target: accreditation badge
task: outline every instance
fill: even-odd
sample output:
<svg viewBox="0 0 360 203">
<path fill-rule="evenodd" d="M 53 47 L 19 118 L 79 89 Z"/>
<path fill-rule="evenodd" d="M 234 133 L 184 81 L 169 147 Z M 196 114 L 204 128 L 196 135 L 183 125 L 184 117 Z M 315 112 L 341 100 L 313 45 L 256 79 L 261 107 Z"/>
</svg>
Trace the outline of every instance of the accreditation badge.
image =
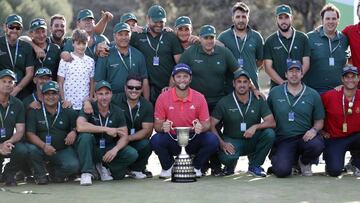
<svg viewBox="0 0 360 203">
<path fill-rule="evenodd" d="M 160 60 L 158 56 L 154 56 L 153 59 L 153 66 L 159 66 Z"/>
<path fill-rule="evenodd" d="M 130 135 L 131 135 L 135 134 L 136 130 L 135 132 L 135 128 L 131 128 L 130 131 Z"/>
<path fill-rule="evenodd" d="M 241 124 L 240 122 L 240 128 L 241 132 L 245 132 L 247 129 L 246 123 L 242 122 Z"/>
<path fill-rule="evenodd" d="M 45 142 L 45 144 L 50 145 L 51 145 L 52 138 L 51 135 L 46 135 Z"/>
<path fill-rule="evenodd" d="M 0 128 L 0 136 L 1 138 L 5 138 L 6 136 L 6 129 L 4 128 Z"/>
<path fill-rule="evenodd" d="M 238 61 L 239 67 L 243 67 L 244 65 L 244 59 L 242 58 L 238 58 Z"/>
<path fill-rule="evenodd" d="M 286 64 L 293 62 L 292 61 L 292 59 L 291 58 L 287 58 L 286 60 Z"/>
<path fill-rule="evenodd" d="M 99 142 L 99 148 L 101 149 L 105 149 L 106 145 L 106 142 L 104 138 L 101 138 Z"/>
<path fill-rule="evenodd" d="M 329 66 L 335 66 L 335 61 L 334 57 L 329 57 Z"/>
<path fill-rule="evenodd" d="M 293 122 L 295 119 L 295 113 L 293 112 L 289 112 L 288 115 L 288 121 Z"/>
</svg>

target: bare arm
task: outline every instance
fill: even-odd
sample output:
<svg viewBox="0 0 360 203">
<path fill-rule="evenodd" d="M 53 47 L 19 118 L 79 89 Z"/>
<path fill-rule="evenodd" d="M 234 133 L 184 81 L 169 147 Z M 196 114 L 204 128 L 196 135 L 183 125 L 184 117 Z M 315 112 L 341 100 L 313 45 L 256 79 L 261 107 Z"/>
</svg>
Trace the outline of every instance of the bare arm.
<svg viewBox="0 0 360 203">
<path fill-rule="evenodd" d="M 269 115 L 263 118 L 263 122 L 259 124 L 252 125 L 251 127 L 244 132 L 244 137 L 246 138 L 250 138 L 254 135 L 257 130 L 260 130 L 268 128 L 274 128 L 276 127 L 276 123 L 272 114 Z"/>
<path fill-rule="evenodd" d="M 273 68 L 273 61 L 268 59 L 265 59 L 264 62 L 265 67 L 265 71 L 274 82 L 278 84 L 283 84 L 285 82 L 277 73 Z"/>
<path fill-rule="evenodd" d="M 306 142 L 312 140 L 317 134 L 320 130 L 322 130 L 324 122 L 324 120 L 315 120 L 312 128 L 307 131 L 303 137 L 303 140 Z"/>
<path fill-rule="evenodd" d="M 23 123 L 16 123 L 15 126 L 16 131 L 10 139 L 5 142 L 9 142 L 13 144 L 14 144 L 21 140 L 25 132 L 25 124 Z"/>
<path fill-rule="evenodd" d="M 101 11 L 101 18 L 95 26 L 94 30 L 96 34 L 100 35 L 101 34 L 104 32 L 107 26 L 108 22 L 110 22 L 113 18 L 113 14 L 108 11 L 104 12 L 105 11 Z"/>
<path fill-rule="evenodd" d="M 93 77 L 91 78 L 90 79 L 90 93 L 89 97 L 90 99 L 94 98 L 95 85 L 95 81 Z"/>
<path fill-rule="evenodd" d="M 102 126 L 98 126 L 88 122 L 85 117 L 79 116 L 76 121 L 77 127 L 76 127 L 78 132 L 97 133 L 104 133 L 108 135 L 113 137 L 117 137 L 123 127 L 117 128 L 113 128 Z M 126 131 L 127 133 L 127 128 Z"/>
<path fill-rule="evenodd" d="M 144 79 L 143 82 L 143 95 L 145 99 L 149 101 L 150 97 L 150 88 L 149 81 L 148 79 Z"/>
<path fill-rule="evenodd" d="M 46 55 L 44 50 L 40 47 L 35 44 L 29 36 L 27 36 L 23 35 L 25 36 L 21 36 L 18 38 L 30 44 L 35 52 L 37 58 L 42 58 L 46 56 L 44 55 Z"/>
<path fill-rule="evenodd" d="M 181 56 L 181 54 L 176 54 L 178 55 L 174 55 L 173 57 L 176 64 L 180 62 L 179 61 Z"/>
<path fill-rule="evenodd" d="M 303 73 L 305 76 L 305 73 L 309 70 L 310 66 L 310 57 L 306 56 L 307 57 L 303 57 L 302 60 L 302 67 Z"/>
<path fill-rule="evenodd" d="M 60 96 L 63 101 L 65 100 L 64 93 L 64 82 L 65 78 L 61 76 L 58 75 L 57 77 L 57 81 L 59 85 L 59 88 Z"/>
<path fill-rule="evenodd" d="M 223 153 L 230 154 L 234 154 L 235 152 L 235 147 L 230 143 L 225 142 L 220 136 L 217 131 L 216 126 L 220 121 L 217 119 L 213 117 L 211 117 L 210 128 L 212 133 L 214 133 L 217 137 L 220 143 L 220 148 L 225 152 Z"/>
</svg>

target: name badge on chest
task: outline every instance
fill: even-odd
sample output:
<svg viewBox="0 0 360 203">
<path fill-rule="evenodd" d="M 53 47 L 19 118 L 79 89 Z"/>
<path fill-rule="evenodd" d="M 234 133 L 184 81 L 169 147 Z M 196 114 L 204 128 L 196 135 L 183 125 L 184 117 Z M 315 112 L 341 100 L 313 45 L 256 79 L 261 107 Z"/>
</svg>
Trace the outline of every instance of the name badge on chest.
<svg viewBox="0 0 360 203">
<path fill-rule="evenodd" d="M 47 135 L 45 138 L 45 142 L 47 145 L 51 145 L 52 138 L 51 135 Z"/>
<path fill-rule="evenodd" d="M 159 66 L 160 60 L 158 56 L 154 56 L 153 59 L 153 66 Z"/>
<path fill-rule="evenodd" d="M 242 122 L 241 124 L 240 122 L 240 128 L 241 132 L 245 132 L 247 129 L 246 123 Z"/>
<path fill-rule="evenodd" d="M 106 146 L 106 142 L 104 138 L 101 138 L 99 142 L 99 147 L 100 149 L 104 149 Z"/>
<path fill-rule="evenodd" d="M 288 115 L 288 121 L 293 122 L 295 119 L 295 113 L 293 112 L 289 112 Z"/>
<path fill-rule="evenodd" d="M 335 65 L 335 61 L 334 57 L 330 57 L 329 60 L 329 66 L 334 66 Z"/>
<path fill-rule="evenodd" d="M 4 128 L 0 128 L 0 136 L 1 138 L 5 138 L 6 136 L 6 129 Z"/>
<path fill-rule="evenodd" d="M 242 58 L 238 58 L 238 63 L 240 67 L 243 67 L 244 65 L 244 59 Z"/>
</svg>

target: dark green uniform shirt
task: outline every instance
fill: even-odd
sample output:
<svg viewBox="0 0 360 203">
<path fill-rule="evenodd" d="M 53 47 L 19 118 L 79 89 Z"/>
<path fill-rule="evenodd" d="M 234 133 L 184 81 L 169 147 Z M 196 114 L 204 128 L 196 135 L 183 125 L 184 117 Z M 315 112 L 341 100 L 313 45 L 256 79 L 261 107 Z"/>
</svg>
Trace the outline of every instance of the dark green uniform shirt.
<svg viewBox="0 0 360 203">
<path fill-rule="evenodd" d="M 119 53 L 116 47 L 111 47 L 109 55 L 106 57 L 100 57 L 96 63 L 95 74 L 95 80 L 96 82 L 104 80 L 110 83 L 112 88 L 113 93 L 119 93 L 124 92 L 124 87 L 126 79 L 129 74 L 135 74 L 140 75 L 143 79 L 147 78 L 147 72 L 145 60 L 144 55 L 140 51 L 133 47 L 130 47 L 127 55 L 122 55 L 124 63 L 119 56 Z M 130 52 L 131 54 L 131 66 L 130 63 Z"/>
<path fill-rule="evenodd" d="M 258 100 L 252 93 L 251 96 L 251 102 L 248 109 L 247 113 L 245 114 L 247 108 L 249 103 L 244 104 L 237 99 L 240 108 L 245 118 L 242 117 L 235 102 L 233 97 L 233 93 L 231 93 L 221 99 L 217 104 L 213 112 L 212 113 L 212 117 L 223 121 L 224 127 L 223 135 L 227 137 L 236 138 L 244 138 L 243 136 L 244 132 L 241 131 L 241 123 L 246 123 L 246 129 L 248 129 L 255 124 L 261 123 L 261 119 L 271 114 L 271 112 L 265 100 L 261 99 Z"/>
<path fill-rule="evenodd" d="M 152 104 L 148 101 L 142 97 L 140 97 L 137 105 L 133 108 L 131 110 L 132 118 L 130 115 L 130 110 L 127 101 L 126 95 L 123 93 L 121 94 L 114 94 L 112 98 L 112 103 L 120 107 L 124 112 L 126 120 L 128 130 L 128 134 L 131 135 L 131 129 L 135 129 L 135 133 L 136 132 L 142 129 L 142 123 L 153 123 L 154 121 L 154 112 Z"/>
<path fill-rule="evenodd" d="M 342 84 L 341 79 L 342 73 L 342 69 L 347 61 L 347 55 L 348 41 L 345 35 L 337 31 L 335 38 L 331 40 L 331 45 L 332 53 L 330 50 L 328 37 L 324 33 L 323 27 L 321 27 L 319 31 L 312 31 L 308 33 L 310 44 L 311 51 L 310 64 L 310 69 L 305 75 L 303 80 L 305 84 L 313 88 L 320 93 L 323 93 L 336 87 Z M 334 64 L 330 64 L 330 60 L 334 60 Z"/>
<path fill-rule="evenodd" d="M 57 73 L 59 64 L 61 57 L 60 59 L 61 50 L 59 46 L 55 44 L 51 43 L 48 43 L 48 45 L 44 50 L 46 54 L 45 58 L 40 59 L 36 58 L 36 55 L 34 51 L 34 72 L 36 72 L 36 70 L 40 68 L 45 67 L 51 70 L 52 72 L 52 79 L 55 80 L 57 79 Z"/>
<path fill-rule="evenodd" d="M 24 106 L 25 112 L 28 112 L 31 103 L 36 100 L 37 101 L 39 101 L 36 93 L 34 91 L 33 93 L 29 95 L 22 100 L 22 102 Z"/>
<path fill-rule="evenodd" d="M 1 128 L 5 128 L 6 133 L 6 137 L 0 137 L 0 143 L 2 143 L 7 140 L 12 136 L 13 136 L 14 130 L 14 129 L 18 123 L 25 123 L 25 113 L 23 105 L 21 101 L 15 97 L 11 96 L 9 98 L 9 106 L 8 106 L 4 108 L 1 104 L 0 107 L 0 112 L 3 119 L 3 124 L 0 120 L 0 126 Z"/>
<path fill-rule="evenodd" d="M 200 44 L 195 44 L 186 50 L 182 55 L 180 59 L 180 63 L 184 63 L 189 65 L 192 70 L 192 81 L 190 86 L 204 95 L 208 103 L 215 103 L 219 101 L 226 93 L 225 87 L 226 79 L 226 73 L 228 72 L 232 73 L 233 72 L 238 69 L 238 63 L 237 61 L 229 49 L 224 47 L 218 46 L 216 45 L 214 48 L 214 52 L 210 55 L 205 52 Z M 232 82 L 233 76 L 231 73 L 231 80 Z"/>
<path fill-rule="evenodd" d="M 148 32 L 142 33 L 137 33 L 133 32 L 131 38 L 130 44 L 139 50 L 144 54 L 146 62 L 146 66 L 148 70 L 149 81 L 151 86 L 151 100 L 153 103 L 161 92 L 162 88 L 168 86 L 172 70 L 176 63 L 173 56 L 177 55 L 182 53 L 182 48 L 180 43 L 176 35 L 172 32 L 162 32 L 162 34 L 154 37 Z M 153 66 L 153 59 L 155 56 L 159 56 L 159 66 Z M 158 50 L 156 55 L 156 48 L 158 44 L 159 46 Z M 148 43 L 147 36 L 149 40 Z M 151 47 L 149 44 L 150 41 Z"/>
<path fill-rule="evenodd" d="M 259 88 L 258 83 L 258 69 L 256 63 L 257 60 L 263 60 L 263 46 L 264 42 L 262 37 L 260 33 L 252 29 L 248 25 L 247 30 L 247 36 L 243 40 L 239 37 L 237 37 L 238 46 L 237 47 L 234 32 L 234 26 L 231 27 L 223 32 L 218 36 L 218 40 L 223 43 L 226 47 L 230 49 L 234 56 L 238 61 L 242 59 L 243 60 L 243 64 L 242 68 L 247 71 L 250 75 L 250 77 L 256 87 Z"/>
<path fill-rule="evenodd" d="M 31 109 L 27 115 L 26 124 L 26 131 L 36 134 L 43 142 L 46 142 L 46 136 L 49 135 L 51 136 L 51 144 L 56 150 L 60 150 L 66 148 L 65 141 L 66 136 L 70 132 L 76 127 L 76 123 L 77 113 L 73 109 L 69 108 L 62 108 L 60 103 L 60 112 L 56 120 L 55 120 L 57 113 L 52 114 L 46 111 L 46 115 L 49 127 L 49 132 L 47 127 L 45 117 L 42 109 Z"/>
<path fill-rule="evenodd" d="M 71 39 L 70 37 L 64 37 L 64 40 L 63 38 L 62 44 L 59 45 L 59 46 L 61 50 L 62 51 L 63 51 L 64 45 L 65 45 L 67 41 Z M 47 39 L 48 42 L 55 44 L 55 43 L 52 39 L 50 35 Z"/>
<path fill-rule="evenodd" d="M 293 46 L 289 55 L 285 49 L 289 50 L 294 34 L 289 38 L 284 37 L 279 31 L 274 33 L 267 38 L 265 42 L 264 49 L 264 59 L 272 60 L 273 64 L 272 67 L 282 79 L 286 80 L 285 75 L 287 68 L 287 59 L 289 58 L 292 60 L 299 60 L 301 63 L 303 57 L 310 56 L 310 49 L 308 37 L 303 32 L 297 31 L 296 32 L 294 41 Z M 277 85 L 275 82 L 271 81 L 271 86 L 273 87 Z M 280 41 L 280 39 L 286 48 L 286 49 L 283 46 Z"/>
<path fill-rule="evenodd" d="M 110 106 L 108 116 L 108 122 L 106 126 L 112 128 L 126 127 L 126 122 L 123 110 L 119 107 L 113 104 L 110 104 Z M 97 102 L 92 102 L 92 106 L 94 113 L 95 114 L 86 114 L 83 109 L 79 112 L 79 117 L 84 117 L 87 121 L 88 122 L 93 124 L 94 125 L 101 126 L 100 120 L 100 118 L 104 127 L 107 119 L 107 118 L 101 116 L 101 115 L 98 108 Z M 104 137 L 106 144 L 113 144 L 117 142 L 118 138 L 114 138 L 104 133 L 96 133 L 98 134 L 94 134 L 98 145 L 100 139 Z"/>
<path fill-rule="evenodd" d="M 284 90 L 285 84 L 283 84 L 273 88 L 269 93 L 268 102 L 269 106 L 272 111 L 277 125 L 275 129 L 276 135 L 281 138 L 303 135 L 310 129 L 312 128 L 315 120 L 320 120 L 324 119 L 325 115 L 324 108 L 319 94 L 313 89 L 303 84 L 306 88 L 302 96 L 299 100 L 298 99 L 302 93 L 302 90 L 298 95 L 294 96 L 286 90 L 291 105 L 293 106 L 296 100 L 298 100 L 297 104 L 293 107 L 290 106 L 286 98 L 285 92 Z M 295 121 L 289 121 L 289 112 L 294 112 Z"/>
</svg>

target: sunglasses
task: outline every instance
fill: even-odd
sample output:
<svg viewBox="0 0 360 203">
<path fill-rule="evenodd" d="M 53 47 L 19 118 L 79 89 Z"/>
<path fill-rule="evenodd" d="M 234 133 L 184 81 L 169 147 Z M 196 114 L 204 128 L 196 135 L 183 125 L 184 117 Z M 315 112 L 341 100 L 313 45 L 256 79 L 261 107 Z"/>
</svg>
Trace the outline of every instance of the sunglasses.
<svg viewBox="0 0 360 203">
<path fill-rule="evenodd" d="M 348 67 L 344 67 L 343 70 L 344 71 L 350 71 L 348 70 L 353 71 L 357 71 L 357 68 L 353 66 L 346 66 Z"/>
<path fill-rule="evenodd" d="M 133 86 L 127 85 L 127 89 L 131 90 L 135 90 L 133 89 L 137 90 L 141 90 L 143 88 L 140 86 Z"/>
<path fill-rule="evenodd" d="M 9 24 L 8 29 L 12 30 L 17 29 L 15 30 L 20 30 L 23 28 L 19 26 L 10 25 Z"/>
</svg>

